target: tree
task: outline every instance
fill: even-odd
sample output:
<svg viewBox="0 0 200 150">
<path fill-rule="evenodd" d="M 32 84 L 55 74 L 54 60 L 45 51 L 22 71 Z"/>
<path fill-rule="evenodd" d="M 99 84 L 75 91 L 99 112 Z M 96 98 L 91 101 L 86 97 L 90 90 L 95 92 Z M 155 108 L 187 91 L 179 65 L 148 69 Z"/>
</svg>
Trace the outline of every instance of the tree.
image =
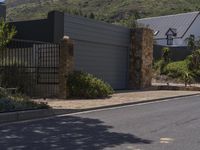
<svg viewBox="0 0 200 150">
<path fill-rule="evenodd" d="M 88 17 L 87 14 L 84 14 L 84 17 L 87 18 Z"/>
<path fill-rule="evenodd" d="M 129 16 L 128 20 L 127 21 L 126 26 L 132 29 L 138 27 L 137 20 L 138 19 L 142 18 L 140 17 L 140 13 L 138 11 L 134 11 L 133 14 L 134 15 Z"/>
<path fill-rule="evenodd" d="M 90 13 L 89 18 L 91 19 L 95 19 L 95 15 L 92 13 Z"/>
<path fill-rule="evenodd" d="M 79 10 L 79 15 L 82 16 L 83 16 L 83 14 L 82 10 Z"/>
<path fill-rule="evenodd" d="M 191 35 L 186 39 L 188 48 L 192 50 L 193 52 L 196 48 L 195 35 Z"/>
<path fill-rule="evenodd" d="M 2 19 L 0 21 L 0 50 L 4 50 L 4 49 L 7 45 L 13 38 L 17 32 L 16 31 L 14 26 L 9 26 L 9 24 L 4 21 L 6 20 Z M 2 69 L 0 70 L 1 74 L 1 79 L 3 82 L 2 77 Z M 0 87 L 2 85 L 1 81 L 0 83 Z M 6 76 L 8 75 L 7 73 Z"/>
<path fill-rule="evenodd" d="M 165 63 L 169 63 L 170 61 L 170 53 L 171 53 L 169 48 L 168 47 L 164 47 L 162 50 L 162 57 Z"/>
<path fill-rule="evenodd" d="M 195 35 L 190 35 L 186 40 L 188 48 L 193 51 L 200 49 L 200 38 L 196 38 Z"/>
<path fill-rule="evenodd" d="M 189 72 L 183 72 L 182 77 L 183 81 L 184 79 L 185 86 L 186 88 L 188 84 L 191 84 L 194 79 L 193 75 Z"/>
<path fill-rule="evenodd" d="M 192 55 L 190 55 L 189 60 L 190 64 L 189 62 L 189 69 L 192 70 L 199 70 L 200 68 L 200 49 L 198 50 L 193 51 Z"/>
<path fill-rule="evenodd" d="M 141 18 L 140 14 L 136 9 L 134 13 L 135 20 L 136 20 Z"/>
<path fill-rule="evenodd" d="M 9 24 L 4 21 L 4 19 L 1 19 L 0 22 L 0 49 L 4 48 L 13 38 L 16 34 L 17 32 L 14 26 L 10 26 Z"/>
<path fill-rule="evenodd" d="M 130 17 L 127 22 L 127 27 L 131 28 L 132 29 L 137 27 L 137 23 L 134 15 Z"/>
</svg>

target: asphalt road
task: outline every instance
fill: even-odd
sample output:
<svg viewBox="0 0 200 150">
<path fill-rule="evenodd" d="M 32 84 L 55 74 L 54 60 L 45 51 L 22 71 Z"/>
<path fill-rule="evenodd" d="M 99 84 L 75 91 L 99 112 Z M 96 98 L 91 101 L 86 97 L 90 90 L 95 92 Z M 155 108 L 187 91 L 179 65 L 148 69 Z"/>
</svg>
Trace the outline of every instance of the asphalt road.
<svg viewBox="0 0 200 150">
<path fill-rule="evenodd" d="M 22 123 L 0 126 L 0 150 L 8 149 L 9 150 L 54 150 L 103 150 L 101 149 L 109 150 L 113 149 L 114 150 L 200 150 L 200 96 L 195 96 L 191 97 L 183 98 L 162 102 L 124 107 L 123 108 L 111 109 L 68 116 L 64 116 L 45 120 Z"/>
</svg>

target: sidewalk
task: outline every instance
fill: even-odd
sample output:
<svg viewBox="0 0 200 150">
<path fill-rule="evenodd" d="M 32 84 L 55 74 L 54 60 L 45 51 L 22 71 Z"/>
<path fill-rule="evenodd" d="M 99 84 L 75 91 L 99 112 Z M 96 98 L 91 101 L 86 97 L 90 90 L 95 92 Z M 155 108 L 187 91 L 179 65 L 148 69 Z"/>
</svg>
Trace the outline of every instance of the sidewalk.
<svg viewBox="0 0 200 150">
<path fill-rule="evenodd" d="M 158 91 L 160 90 L 152 91 L 154 90 L 150 91 L 127 91 L 114 94 L 111 98 L 103 99 L 94 99 L 89 100 L 85 99 L 65 100 L 53 99 L 49 99 L 45 100 L 53 109 L 62 110 L 67 110 L 65 109 L 74 110 L 80 110 L 96 108 L 103 107 L 111 106 L 116 105 L 120 105 L 133 103 L 145 101 L 151 101 L 157 99 L 162 99 L 174 97 L 185 96 L 191 95 L 200 94 L 200 92 L 198 91 L 172 91 L 166 90 Z"/>
</svg>

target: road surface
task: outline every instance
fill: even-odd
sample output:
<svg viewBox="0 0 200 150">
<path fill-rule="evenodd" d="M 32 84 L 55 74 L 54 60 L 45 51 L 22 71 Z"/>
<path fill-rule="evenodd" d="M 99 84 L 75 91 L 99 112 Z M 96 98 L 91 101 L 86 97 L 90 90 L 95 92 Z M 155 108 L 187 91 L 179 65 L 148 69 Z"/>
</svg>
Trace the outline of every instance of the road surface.
<svg viewBox="0 0 200 150">
<path fill-rule="evenodd" d="M 68 116 L 61 116 L 44 120 L 19 123 L 0 126 L 0 149 L 3 150 L 56 150 L 200 150 L 200 96 L 191 96 L 193 97 L 180 98 L 167 101 L 139 105 L 135 105 L 118 108 L 115 108 L 79 114 L 75 114 Z"/>
</svg>

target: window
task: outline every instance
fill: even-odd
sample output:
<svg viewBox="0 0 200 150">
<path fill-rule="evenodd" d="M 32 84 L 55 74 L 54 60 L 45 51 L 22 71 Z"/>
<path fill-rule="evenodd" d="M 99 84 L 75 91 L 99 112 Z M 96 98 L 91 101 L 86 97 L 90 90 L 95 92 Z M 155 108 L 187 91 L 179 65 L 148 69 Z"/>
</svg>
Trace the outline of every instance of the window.
<svg viewBox="0 0 200 150">
<path fill-rule="evenodd" d="M 168 35 L 167 38 L 167 45 L 173 45 L 173 36 L 172 35 Z"/>
<path fill-rule="evenodd" d="M 177 35 L 177 30 L 174 28 L 168 28 L 170 29 L 166 32 L 167 40 L 167 45 L 173 45 L 173 37 L 174 39 Z"/>
</svg>

